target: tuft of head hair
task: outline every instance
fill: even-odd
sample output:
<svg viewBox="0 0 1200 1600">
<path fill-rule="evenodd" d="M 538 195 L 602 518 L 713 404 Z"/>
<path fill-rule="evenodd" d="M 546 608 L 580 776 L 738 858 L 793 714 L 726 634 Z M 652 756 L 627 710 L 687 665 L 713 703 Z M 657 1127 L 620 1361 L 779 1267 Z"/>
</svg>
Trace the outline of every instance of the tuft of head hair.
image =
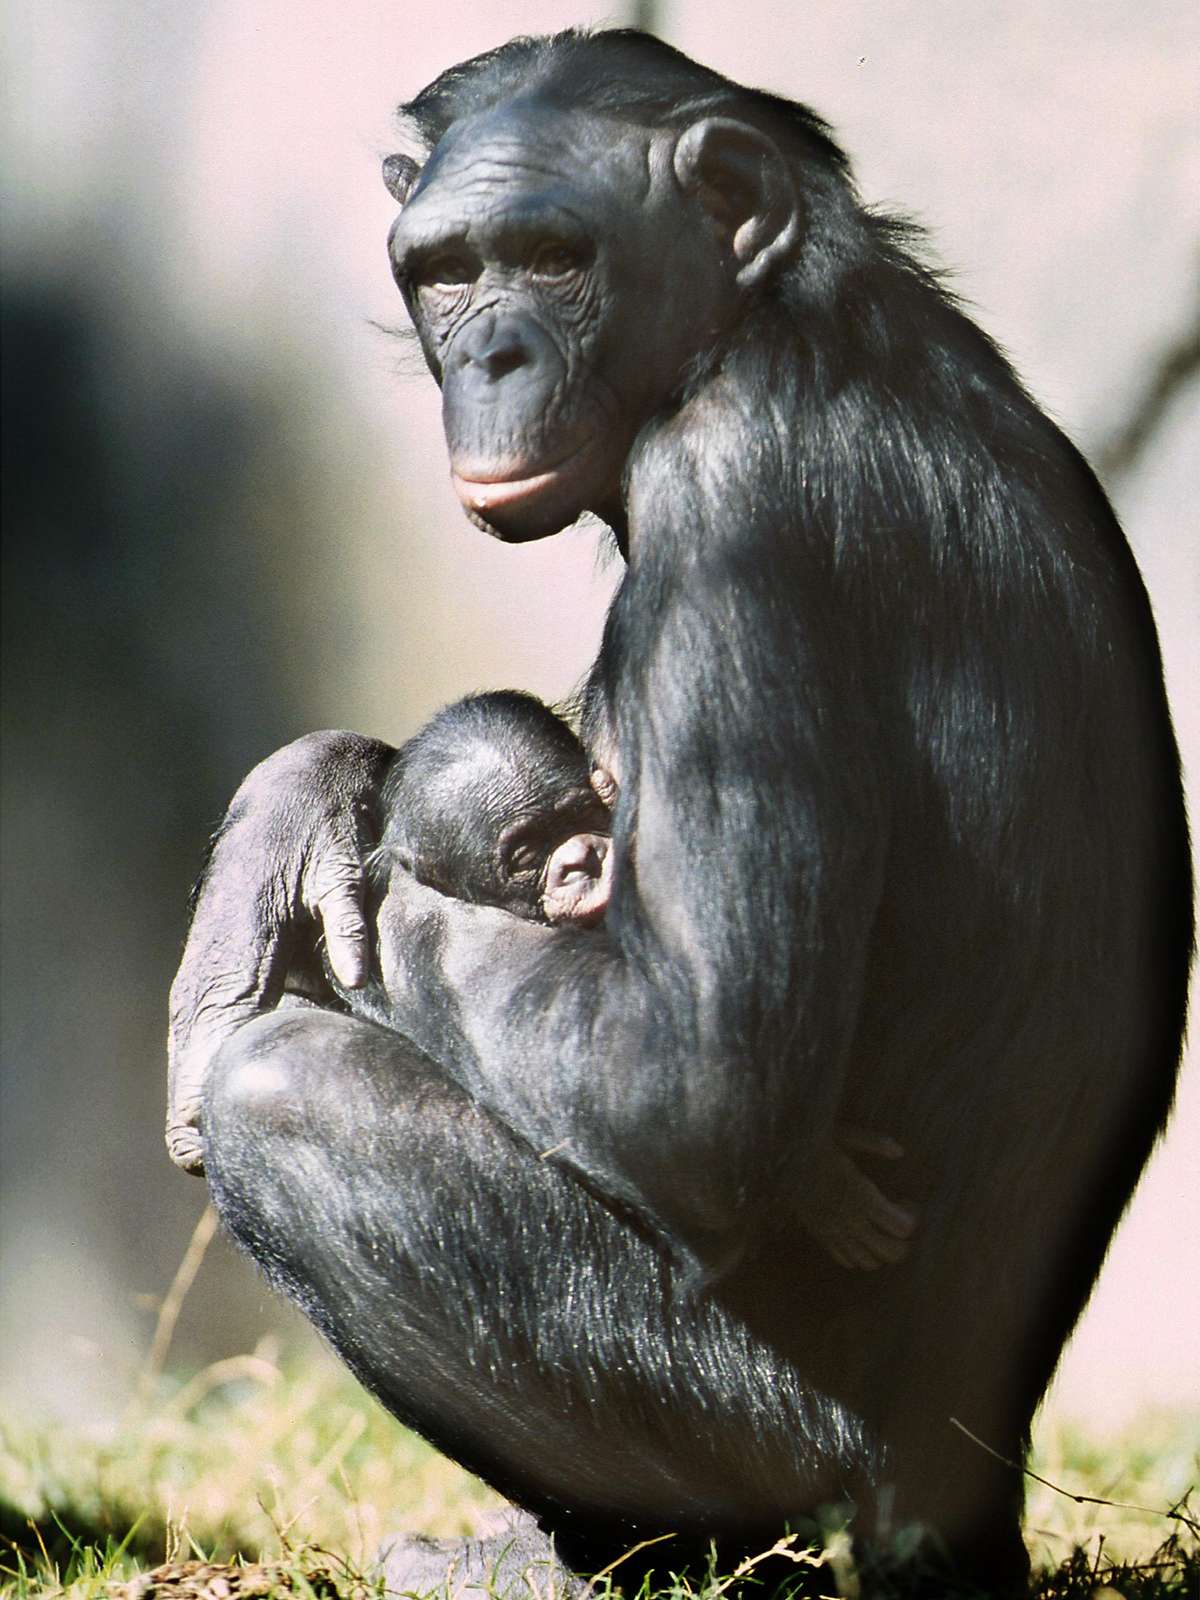
<svg viewBox="0 0 1200 1600">
<path fill-rule="evenodd" d="M 522 755 L 531 743 L 544 753 L 573 763 L 586 761 L 576 734 L 558 715 L 533 694 L 514 690 L 476 692 L 442 708 L 398 751 L 389 768 L 384 787 L 384 805 L 390 805 L 399 798 L 414 770 L 423 775 L 461 762 L 477 748 L 497 755 L 509 752 Z"/>
<path fill-rule="evenodd" d="M 849 163 L 824 120 L 806 106 L 762 90 L 739 85 L 651 35 L 634 29 L 593 30 L 573 27 L 553 35 L 523 36 L 448 69 L 397 111 L 402 129 L 427 155 L 456 123 L 518 99 L 541 100 L 562 108 L 631 121 L 650 128 L 683 127 L 710 115 L 736 116 L 755 125 L 785 146 L 797 143 L 844 179 L 849 177 Z"/>
</svg>

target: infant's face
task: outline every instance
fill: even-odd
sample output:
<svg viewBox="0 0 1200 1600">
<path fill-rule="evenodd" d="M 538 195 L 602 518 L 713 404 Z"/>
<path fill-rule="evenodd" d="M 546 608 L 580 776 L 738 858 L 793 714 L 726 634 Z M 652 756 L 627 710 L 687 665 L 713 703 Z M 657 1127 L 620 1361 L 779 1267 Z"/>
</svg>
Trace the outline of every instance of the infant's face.
<svg viewBox="0 0 1200 1600">
<path fill-rule="evenodd" d="M 407 790 L 402 786 L 390 797 L 391 817 L 400 824 L 394 837 L 393 864 L 449 898 L 496 907 L 529 921 L 590 927 L 602 921 L 609 903 L 613 868 L 611 808 L 618 790 L 610 768 L 590 765 L 581 745 L 573 747 L 558 734 L 547 740 L 508 730 L 499 718 L 492 737 L 466 744 L 455 760 L 423 769 L 418 762 L 406 769 Z M 390 891 L 380 908 L 381 927 L 389 918 Z"/>
<path fill-rule="evenodd" d="M 515 913 L 556 924 L 567 923 L 590 927 L 602 919 L 608 904 L 611 875 L 610 821 L 607 807 L 594 788 L 567 789 L 532 813 L 526 812 L 503 829 L 496 840 L 494 860 L 500 883 L 499 902 Z"/>
</svg>

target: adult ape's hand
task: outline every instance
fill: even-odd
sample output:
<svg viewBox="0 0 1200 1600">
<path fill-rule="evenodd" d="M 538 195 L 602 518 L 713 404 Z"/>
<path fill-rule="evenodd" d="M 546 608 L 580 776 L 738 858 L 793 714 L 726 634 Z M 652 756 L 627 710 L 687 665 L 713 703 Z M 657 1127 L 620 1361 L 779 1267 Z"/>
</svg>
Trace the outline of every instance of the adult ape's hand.
<svg viewBox="0 0 1200 1600">
<path fill-rule="evenodd" d="M 279 1003 L 290 971 L 320 970 L 314 958 L 322 930 L 332 970 L 347 988 L 359 987 L 366 979 L 370 949 L 362 911 L 362 857 L 373 838 L 376 793 L 391 748 L 351 733 L 326 731 L 305 736 L 272 755 L 251 772 L 239 789 L 216 836 L 170 1001 L 169 1094 L 166 1140 L 172 1160 L 190 1173 L 204 1172 L 199 1112 L 206 1074 L 217 1049 L 237 1026 Z"/>
</svg>

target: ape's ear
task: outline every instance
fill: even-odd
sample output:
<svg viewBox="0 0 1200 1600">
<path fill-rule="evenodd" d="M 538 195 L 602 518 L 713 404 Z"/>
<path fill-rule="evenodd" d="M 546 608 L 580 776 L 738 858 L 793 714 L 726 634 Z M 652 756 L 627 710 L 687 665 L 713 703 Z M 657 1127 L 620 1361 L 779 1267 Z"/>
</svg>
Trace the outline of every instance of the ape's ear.
<svg viewBox="0 0 1200 1600">
<path fill-rule="evenodd" d="M 738 268 L 737 281 L 742 288 L 759 287 L 791 257 L 799 241 L 801 222 L 800 205 L 788 167 L 775 143 L 755 128 L 730 118 L 708 117 L 692 125 L 678 138 L 674 153 L 675 176 L 685 192 L 695 194 L 726 235 Z"/>
<path fill-rule="evenodd" d="M 409 198 L 421 173 L 421 164 L 410 156 L 397 153 L 385 157 L 382 163 L 382 175 L 384 184 L 390 194 L 403 206 Z"/>
</svg>

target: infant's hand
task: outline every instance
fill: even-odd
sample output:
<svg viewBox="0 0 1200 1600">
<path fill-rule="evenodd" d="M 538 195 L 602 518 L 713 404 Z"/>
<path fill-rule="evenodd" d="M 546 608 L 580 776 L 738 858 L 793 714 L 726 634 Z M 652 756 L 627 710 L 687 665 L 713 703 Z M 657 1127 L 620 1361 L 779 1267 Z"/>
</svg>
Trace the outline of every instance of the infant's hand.
<svg viewBox="0 0 1200 1600">
<path fill-rule="evenodd" d="M 909 1254 L 909 1240 L 917 1225 L 916 1212 L 891 1202 L 848 1154 L 850 1150 L 894 1160 L 903 1156 L 903 1149 L 891 1138 L 843 1125 L 835 1130 L 834 1140 L 810 1167 L 810 1185 L 799 1210 L 802 1226 L 840 1265 L 851 1270 L 872 1271 L 882 1265 L 896 1265 Z"/>
</svg>

